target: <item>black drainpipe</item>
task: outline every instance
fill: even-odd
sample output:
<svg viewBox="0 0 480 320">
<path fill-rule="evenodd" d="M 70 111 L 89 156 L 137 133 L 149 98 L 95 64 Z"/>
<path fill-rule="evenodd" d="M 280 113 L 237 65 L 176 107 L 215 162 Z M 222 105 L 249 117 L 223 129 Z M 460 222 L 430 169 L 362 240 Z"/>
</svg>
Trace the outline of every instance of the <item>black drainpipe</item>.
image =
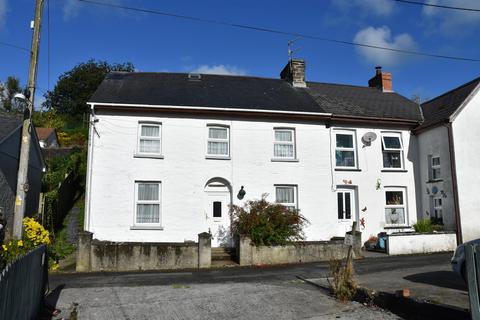
<svg viewBox="0 0 480 320">
<path fill-rule="evenodd" d="M 449 147 L 450 160 L 452 181 L 453 193 L 455 212 L 456 227 L 457 245 L 460 245 L 463 241 L 461 225 L 460 212 L 458 196 L 458 189 L 456 167 L 455 154 L 453 134 L 452 123 L 448 122 L 446 126 L 447 127 Z"/>
</svg>

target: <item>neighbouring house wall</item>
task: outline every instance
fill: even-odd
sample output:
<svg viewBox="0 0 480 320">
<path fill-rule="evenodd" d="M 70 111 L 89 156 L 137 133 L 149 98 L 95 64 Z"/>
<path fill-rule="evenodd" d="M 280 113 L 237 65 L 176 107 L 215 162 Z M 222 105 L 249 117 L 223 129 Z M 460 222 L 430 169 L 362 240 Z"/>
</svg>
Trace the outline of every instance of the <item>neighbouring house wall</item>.
<svg viewBox="0 0 480 320">
<path fill-rule="evenodd" d="M 463 238 L 464 242 L 480 238 L 480 185 L 479 178 L 480 168 L 479 164 L 480 146 L 480 93 L 477 91 L 476 95 L 472 98 L 464 108 L 454 120 L 452 125 L 454 142 L 456 168 L 459 199 L 460 218 Z"/>
<path fill-rule="evenodd" d="M 448 134 L 447 126 L 441 125 L 418 134 L 417 138 L 419 154 L 418 158 L 417 183 L 418 212 L 420 218 L 429 218 L 433 213 L 433 197 L 437 196 L 441 196 L 443 209 L 443 221 L 445 230 L 456 230 L 454 197 L 452 180 Z M 430 156 L 439 156 L 441 164 L 441 179 L 432 181 L 430 171 Z"/>
<path fill-rule="evenodd" d="M 394 234 L 388 235 L 387 242 L 387 253 L 390 255 L 417 254 L 452 251 L 457 247 L 456 234 L 455 232 L 441 232 L 437 233 L 412 233 Z"/>
<path fill-rule="evenodd" d="M 7 228 L 11 228 L 14 209 L 14 202 L 16 190 L 18 169 L 18 164 L 20 152 L 21 128 L 19 128 L 0 145 L 0 205 L 3 209 L 7 218 Z M 40 156 L 38 147 L 36 146 L 37 142 L 32 133 L 32 142 L 29 157 L 30 155 L 28 174 L 29 191 L 27 192 L 26 215 L 31 216 L 38 214 L 39 197 L 41 190 L 41 182 L 43 171 L 43 163 Z"/>
<path fill-rule="evenodd" d="M 327 241 L 301 242 L 280 246 L 256 246 L 252 244 L 250 238 L 243 236 L 238 238 L 236 248 L 238 261 L 241 266 L 250 265 L 265 265 L 276 264 L 299 263 L 307 262 L 328 261 L 332 259 L 345 259 L 348 253 L 349 246 L 345 245 L 343 241 L 339 240 Z M 360 242 L 357 242 L 356 250 L 357 256 L 360 251 Z"/>
<path fill-rule="evenodd" d="M 195 118 L 165 113 L 148 114 L 136 113 L 113 114 L 96 109 L 95 131 L 91 133 L 87 187 L 85 228 L 94 234 L 95 239 L 113 241 L 148 242 L 180 242 L 196 239 L 198 233 L 208 231 L 205 207 L 205 185 L 211 178 L 222 177 L 232 185 L 233 204 L 242 205 L 248 200 L 260 198 L 262 194 L 268 193 L 268 200 L 275 201 L 275 184 L 292 184 L 298 186 L 298 207 L 310 223 L 305 230 L 306 239 L 310 241 L 327 240 L 335 236 L 343 236 L 351 226 L 339 223 L 337 216 L 337 198 L 334 188 L 342 185 L 357 191 L 356 219 L 365 218 L 366 226 L 361 229 L 364 241 L 370 236 L 385 230 L 384 186 L 406 187 L 407 207 L 407 224 L 415 223 L 417 217 L 413 166 L 411 161 L 414 150 L 410 150 L 410 132 L 406 130 L 383 129 L 389 131 L 401 132 L 404 146 L 405 172 L 382 172 L 381 128 L 361 128 L 347 127 L 356 130 L 357 155 L 359 166 L 358 171 L 331 171 L 331 165 L 334 155 L 331 151 L 330 130 L 323 123 L 301 122 L 293 123 L 247 118 Z M 141 181 L 162 181 L 161 216 L 163 230 L 131 230 L 134 223 L 134 182 Z M 163 159 L 136 158 L 138 121 L 156 121 L 162 123 L 162 147 Z M 222 124 L 230 126 L 230 160 L 218 160 L 206 159 L 207 137 L 207 124 Z M 274 127 L 295 128 L 297 162 L 272 162 L 273 150 Z M 379 136 L 370 146 L 362 146 L 361 137 L 372 130 Z M 238 200 L 236 196 L 242 185 L 247 193 L 243 200 Z M 377 190 L 376 185 L 379 178 L 382 186 Z"/>
</svg>

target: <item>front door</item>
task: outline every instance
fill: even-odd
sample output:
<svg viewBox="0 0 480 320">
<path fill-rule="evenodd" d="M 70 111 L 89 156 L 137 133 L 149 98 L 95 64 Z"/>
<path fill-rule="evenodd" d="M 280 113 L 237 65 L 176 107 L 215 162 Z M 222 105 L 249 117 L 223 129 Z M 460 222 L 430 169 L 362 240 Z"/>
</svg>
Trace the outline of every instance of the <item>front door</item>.
<svg viewBox="0 0 480 320">
<path fill-rule="evenodd" d="M 230 219 L 229 208 L 228 204 L 230 203 L 230 194 L 223 192 L 207 192 L 207 198 L 206 215 L 209 231 L 212 236 L 212 247 L 231 247 Z"/>
<path fill-rule="evenodd" d="M 338 230 L 338 236 L 344 237 L 347 231 L 351 231 L 353 221 L 357 220 L 356 219 L 356 210 L 355 205 L 356 201 L 355 196 L 355 191 L 352 189 L 337 189 L 337 208 Z"/>
</svg>

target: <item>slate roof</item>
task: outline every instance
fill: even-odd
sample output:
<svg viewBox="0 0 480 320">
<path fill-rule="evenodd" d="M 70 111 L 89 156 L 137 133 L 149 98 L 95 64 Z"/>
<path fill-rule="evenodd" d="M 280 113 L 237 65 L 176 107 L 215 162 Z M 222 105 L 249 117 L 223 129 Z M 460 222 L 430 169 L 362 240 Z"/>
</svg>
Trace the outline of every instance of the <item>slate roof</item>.
<svg viewBox="0 0 480 320">
<path fill-rule="evenodd" d="M 396 93 L 382 92 L 374 88 L 356 86 L 307 82 L 307 88 L 300 88 L 292 87 L 286 80 L 266 78 L 239 76 L 211 75 L 202 74 L 200 80 L 190 80 L 187 73 L 133 73 L 115 72 L 108 75 L 88 102 L 105 103 L 183 106 L 193 106 L 234 109 L 292 112 L 331 113 L 335 115 L 392 118 L 417 121 L 422 121 L 420 109 L 417 104 Z"/>
<path fill-rule="evenodd" d="M 452 114 L 456 111 L 480 83 L 480 77 L 458 87 L 422 104 L 421 106 L 423 111 L 424 121 L 418 129 L 420 129 L 443 122 L 449 119 Z"/>
<path fill-rule="evenodd" d="M 13 113 L 1 112 L 0 110 L 0 143 L 8 136 L 17 128 L 22 124 L 22 115 L 17 114 Z"/>
</svg>

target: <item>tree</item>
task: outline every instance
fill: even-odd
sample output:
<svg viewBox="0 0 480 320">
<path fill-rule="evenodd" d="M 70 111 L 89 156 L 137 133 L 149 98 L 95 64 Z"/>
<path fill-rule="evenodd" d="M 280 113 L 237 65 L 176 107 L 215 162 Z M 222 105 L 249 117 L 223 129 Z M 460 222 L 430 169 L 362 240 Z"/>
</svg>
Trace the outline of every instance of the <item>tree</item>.
<svg viewBox="0 0 480 320">
<path fill-rule="evenodd" d="M 59 114 L 66 114 L 76 118 L 81 118 L 82 114 L 89 112 L 86 102 L 93 94 L 108 73 L 114 71 L 119 71 L 134 72 L 134 67 L 132 63 L 110 64 L 105 61 L 100 61 L 90 60 L 76 65 L 73 69 L 62 74 L 59 78 L 53 90 L 48 92 L 43 96 L 47 99 L 42 105 L 50 110 L 54 110 Z"/>
<path fill-rule="evenodd" d="M 19 93 L 24 91 L 21 86 L 18 78 L 12 76 L 8 76 L 4 84 L 0 83 L 0 103 L 3 108 L 7 111 L 15 111 L 17 108 L 13 100 L 15 93 Z"/>
</svg>

